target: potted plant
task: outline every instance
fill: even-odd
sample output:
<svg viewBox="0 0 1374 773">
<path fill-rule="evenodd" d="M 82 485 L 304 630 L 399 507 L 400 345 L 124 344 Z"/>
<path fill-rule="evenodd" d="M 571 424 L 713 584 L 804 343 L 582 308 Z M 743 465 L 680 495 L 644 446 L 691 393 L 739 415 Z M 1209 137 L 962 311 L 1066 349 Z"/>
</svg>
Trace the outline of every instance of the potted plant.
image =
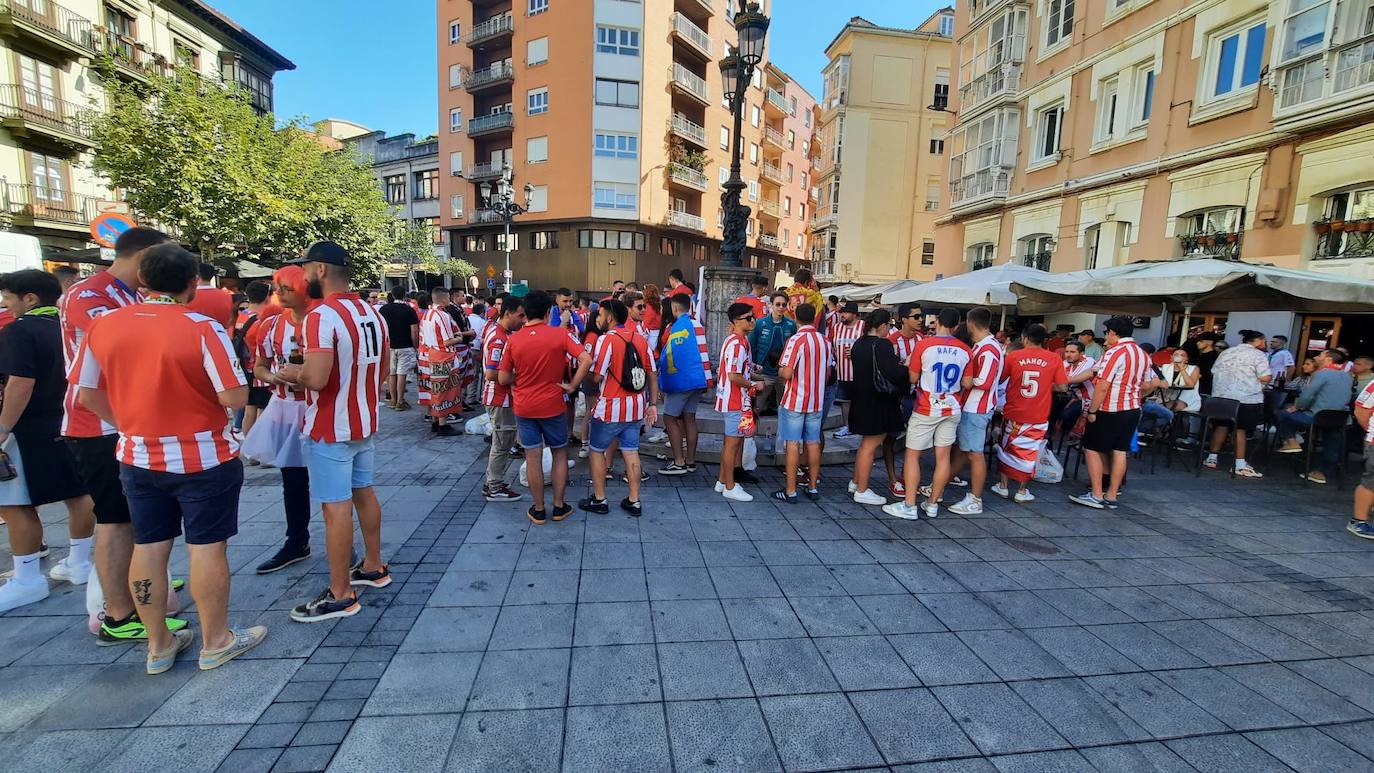
<svg viewBox="0 0 1374 773">
<path fill-rule="evenodd" d="M 1323 218 L 1312 223 L 1315 233 L 1320 236 L 1330 232 L 1331 228 L 1329 219 Z"/>
<path fill-rule="evenodd" d="M 1224 235 L 1228 244 L 1233 244 L 1237 242 L 1239 238 L 1238 234 L 1234 232 L 1231 232 Z"/>
<path fill-rule="evenodd" d="M 1216 241 L 1215 237 L 1209 233 L 1205 235 L 1201 236 L 1200 240 L 1202 245 L 1205 247 L 1211 247 L 1215 245 Z"/>
<path fill-rule="evenodd" d="M 1361 233 L 1368 233 L 1374 230 L 1374 219 L 1369 218 L 1365 218 L 1357 221 L 1357 230 Z"/>
<path fill-rule="evenodd" d="M 1330 221 L 1331 232 L 1342 232 L 1345 228 L 1346 222 L 1341 219 L 1334 219 Z"/>
</svg>

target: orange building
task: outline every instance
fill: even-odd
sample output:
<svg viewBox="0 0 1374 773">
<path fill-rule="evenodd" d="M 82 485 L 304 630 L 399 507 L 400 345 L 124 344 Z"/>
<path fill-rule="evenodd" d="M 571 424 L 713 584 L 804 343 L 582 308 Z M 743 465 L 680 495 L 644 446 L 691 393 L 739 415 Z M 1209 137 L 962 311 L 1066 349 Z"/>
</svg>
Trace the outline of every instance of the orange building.
<svg viewBox="0 0 1374 773">
<path fill-rule="evenodd" d="M 514 218 L 510 248 L 513 277 L 537 288 L 566 286 L 586 293 L 604 290 L 615 280 L 663 283 L 671 267 L 693 276 L 698 266 L 718 262 L 721 227 L 719 197 L 728 173 L 732 118 L 723 100 L 718 60 L 735 40 L 731 4 L 721 0 L 586 0 L 576 3 L 553 0 L 438 0 L 441 123 L 440 135 L 442 218 L 453 255 L 499 271 L 504 262 L 503 222 L 483 198 L 480 185 L 498 180 L 508 164 L 516 191 L 532 185 L 529 212 Z M 744 125 L 746 201 L 752 209 L 746 263 L 769 276 L 805 264 L 810 125 L 814 100 L 798 83 L 764 60 L 748 91 Z"/>
</svg>

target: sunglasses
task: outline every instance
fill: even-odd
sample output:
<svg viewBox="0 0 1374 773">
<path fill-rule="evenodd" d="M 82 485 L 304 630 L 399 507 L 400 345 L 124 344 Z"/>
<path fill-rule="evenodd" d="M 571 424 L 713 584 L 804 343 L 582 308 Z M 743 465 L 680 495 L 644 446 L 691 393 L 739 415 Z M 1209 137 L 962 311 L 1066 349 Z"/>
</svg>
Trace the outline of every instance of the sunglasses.
<svg viewBox="0 0 1374 773">
<path fill-rule="evenodd" d="M 751 314 L 740 316 L 736 318 L 732 319 L 732 322 L 745 321 L 751 321 L 751 322 L 755 319 L 751 312 Z"/>
<path fill-rule="evenodd" d="M 645 304 L 641 303 L 637 304 L 635 304 L 632 308 L 639 310 L 646 308 Z"/>
</svg>

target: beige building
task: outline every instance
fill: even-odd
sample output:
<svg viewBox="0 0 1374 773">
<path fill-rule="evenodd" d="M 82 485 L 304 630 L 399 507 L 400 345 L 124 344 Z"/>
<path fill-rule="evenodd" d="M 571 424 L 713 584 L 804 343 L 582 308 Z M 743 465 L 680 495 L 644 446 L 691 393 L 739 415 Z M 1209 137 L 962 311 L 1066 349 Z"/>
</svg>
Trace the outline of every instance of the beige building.
<svg viewBox="0 0 1374 773">
<path fill-rule="evenodd" d="M 102 82 L 108 77 L 145 82 L 149 73 L 187 63 L 209 79 L 238 83 L 251 91 L 253 105 L 262 112 L 273 111 L 273 74 L 295 68 L 291 62 L 224 15 L 200 0 L 64 0 L 63 5 L 49 0 L 5 0 L 0 3 L 0 189 L 0 203 L 12 230 L 38 237 L 49 260 L 63 260 L 63 250 L 89 247 L 89 225 L 100 201 L 115 198 L 90 169 L 90 111 L 98 109 L 103 98 Z M 108 53 L 110 66 L 104 73 L 98 65 Z"/>
<path fill-rule="evenodd" d="M 908 278 L 935 279 L 935 222 L 945 175 L 944 139 L 950 114 L 945 111 L 950 89 L 953 9 L 940 10 L 914 30 L 880 27 L 857 16 L 850 20 L 826 49 L 828 59 L 814 145 L 816 207 L 811 222 L 812 255 L 817 277 L 822 282 L 876 283 Z"/>
<path fill-rule="evenodd" d="M 663 284 L 671 267 L 693 276 L 699 266 L 719 262 L 721 185 L 728 177 L 732 117 L 724 103 L 718 61 L 737 37 L 731 19 L 734 4 L 718 0 L 586 0 L 577 3 L 542 0 L 438 0 L 441 127 L 440 132 L 442 227 L 450 233 L 451 255 L 500 270 L 504 260 L 502 221 L 482 197 L 481 185 L 498 179 L 508 164 L 517 190 L 532 185 L 531 211 L 514 219 L 510 248 L 513 278 L 540 288 L 565 286 L 584 292 L 606 290 L 615 279 Z M 805 263 L 809 142 L 813 100 L 802 87 L 764 60 L 748 90 L 743 127 L 745 200 L 752 208 L 746 263 L 767 275 Z"/>
<path fill-rule="evenodd" d="M 954 31 L 959 60 L 953 107 L 959 116 L 947 142 L 950 159 L 949 187 L 937 240 L 936 268 L 947 275 L 1011 260 L 1058 271 L 1205 255 L 1374 278 L 1374 31 L 1374 0 L 1354 0 L 960 0 Z M 1344 339 L 1374 348 L 1374 328 L 1366 318 L 1270 317 L 1262 330 L 1318 339 L 1345 325 Z M 1242 321 L 1218 315 L 1199 324 L 1237 329 Z"/>
</svg>

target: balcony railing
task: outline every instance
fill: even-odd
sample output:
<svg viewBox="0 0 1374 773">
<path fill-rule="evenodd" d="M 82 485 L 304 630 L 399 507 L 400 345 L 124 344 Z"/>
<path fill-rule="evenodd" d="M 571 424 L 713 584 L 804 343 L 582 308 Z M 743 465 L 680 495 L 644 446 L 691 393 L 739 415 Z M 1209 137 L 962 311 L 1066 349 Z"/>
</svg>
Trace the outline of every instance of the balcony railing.
<svg viewBox="0 0 1374 773">
<path fill-rule="evenodd" d="M 6 184 L 5 189 L 4 210 L 15 219 L 17 226 L 42 226 L 48 224 L 85 228 L 97 215 L 97 199 L 47 186 L 38 186 L 30 184 Z"/>
<path fill-rule="evenodd" d="M 699 145 L 706 146 L 706 129 L 702 126 L 696 124 L 680 113 L 674 113 L 670 123 L 670 128 L 673 133 Z"/>
<path fill-rule="evenodd" d="M 764 179 L 781 185 L 785 180 L 781 168 L 777 165 L 765 161 L 761 163 L 761 168 L 760 176 Z"/>
<path fill-rule="evenodd" d="M 494 210 L 487 208 L 479 208 L 472 211 L 469 217 L 469 222 L 474 223 L 488 223 L 501 222 L 503 218 L 499 213 Z"/>
<path fill-rule="evenodd" d="M 764 232 L 760 232 L 756 241 L 757 246 L 762 248 L 774 250 L 779 250 L 781 245 L 778 235 Z"/>
<path fill-rule="evenodd" d="M 146 80 L 148 72 L 152 65 L 147 54 L 134 39 L 108 32 L 104 36 L 104 51 L 109 55 L 118 71 L 137 80 Z"/>
<path fill-rule="evenodd" d="M 1242 233 L 1236 232 L 1219 232 L 1217 233 L 1200 233 L 1179 235 L 1178 240 L 1182 249 L 1183 257 L 1206 257 L 1224 260 L 1240 260 Z"/>
<path fill-rule="evenodd" d="M 667 166 L 668 178 L 674 182 L 705 192 L 709 186 L 709 179 L 704 173 L 676 162 L 670 162 Z"/>
<path fill-rule="evenodd" d="M 709 35 L 680 12 L 675 12 L 673 18 L 673 33 L 696 48 L 699 52 L 709 58 L 712 53 L 712 44 Z"/>
<path fill-rule="evenodd" d="M 673 63 L 671 71 L 672 84 L 680 87 L 706 104 L 710 103 L 709 91 L 707 83 L 704 79 L 689 70 L 679 63 Z"/>
<path fill-rule="evenodd" d="M 1311 111 L 1296 109 L 1303 105 L 1334 97 L 1374 85 L 1374 34 L 1369 34 L 1339 46 L 1335 46 L 1318 56 L 1285 66 L 1278 70 L 1278 109 L 1296 116 L 1307 116 Z"/>
<path fill-rule="evenodd" d="M 973 271 L 989 268 L 994 264 L 993 258 L 982 258 L 973 260 L 970 263 L 970 270 Z"/>
<path fill-rule="evenodd" d="M 770 142 L 780 149 L 788 149 L 784 134 L 780 131 L 771 127 L 764 126 L 763 137 L 766 142 Z"/>
<path fill-rule="evenodd" d="M 778 202 L 772 200 L 764 199 L 758 202 L 759 214 L 766 215 L 776 219 L 780 219 L 782 215 L 782 211 Z"/>
<path fill-rule="evenodd" d="M 1036 268 L 1043 271 L 1050 271 L 1053 253 L 1052 252 L 1026 253 L 1022 259 L 1022 265 L 1029 267 Z"/>
<path fill-rule="evenodd" d="M 514 115 L 509 112 L 502 112 L 470 119 L 468 125 L 468 135 L 473 136 L 511 129 L 513 125 Z"/>
<path fill-rule="evenodd" d="M 810 227 L 814 230 L 819 230 L 834 225 L 838 220 L 838 210 L 832 210 L 817 212 L 810 222 Z"/>
<path fill-rule="evenodd" d="M 1004 63 L 979 75 L 970 82 L 960 87 L 961 109 L 965 110 L 998 98 L 1014 96 L 1019 91 L 1022 66 L 1020 63 Z"/>
<path fill-rule="evenodd" d="M 667 223 L 671 226 L 688 229 L 701 232 L 705 232 L 705 223 L 701 216 L 685 212 L 674 210 L 670 210 L 667 214 Z"/>
<path fill-rule="evenodd" d="M 464 81 L 464 88 L 470 93 L 504 81 L 511 81 L 514 77 L 514 69 L 512 63 L 502 61 L 472 72 Z"/>
<path fill-rule="evenodd" d="M 78 104 L 62 100 L 34 89 L 14 84 L 0 85 L 0 118 L 15 132 L 35 131 L 59 139 L 71 139 L 88 145 L 93 143 L 92 119 L 94 115 L 94 110 Z"/>
<path fill-rule="evenodd" d="M 48 0 L 22 2 L 18 0 L 0 0 L 0 28 L 26 32 L 38 38 L 50 48 L 64 50 L 79 56 L 88 56 L 96 53 L 96 37 L 94 26 L 90 20 L 71 10 Z"/>
<path fill-rule="evenodd" d="M 503 164 L 491 162 L 482 162 L 471 165 L 467 168 L 466 175 L 467 179 L 474 181 L 478 181 L 500 177 L 503 171 Z"/>
<path fill-rule="evenodd" d="M 766 97 L 767 103 L 772 105 L 789 115 L 796 115 L 789 100 L 780 92 L 774 89 L 770 88 L 766 90 Z"/>
<path fill-rule="evenodd" d="M 1374 258 L 1374 218 L 1360 220 L 1322 220 L 1314 224 L 1314 229 L 1317 234 L 1317 245 L 1312 259 Z"/>
<path fill-rule="evenodd" d="M 465 41 L 468 46 L 474 47 L 502 36 L 510 35 L 513 31 L 513 16 L 503 14 L 489 19 L 474 26 L 467 36 Z"/>
</svg>

